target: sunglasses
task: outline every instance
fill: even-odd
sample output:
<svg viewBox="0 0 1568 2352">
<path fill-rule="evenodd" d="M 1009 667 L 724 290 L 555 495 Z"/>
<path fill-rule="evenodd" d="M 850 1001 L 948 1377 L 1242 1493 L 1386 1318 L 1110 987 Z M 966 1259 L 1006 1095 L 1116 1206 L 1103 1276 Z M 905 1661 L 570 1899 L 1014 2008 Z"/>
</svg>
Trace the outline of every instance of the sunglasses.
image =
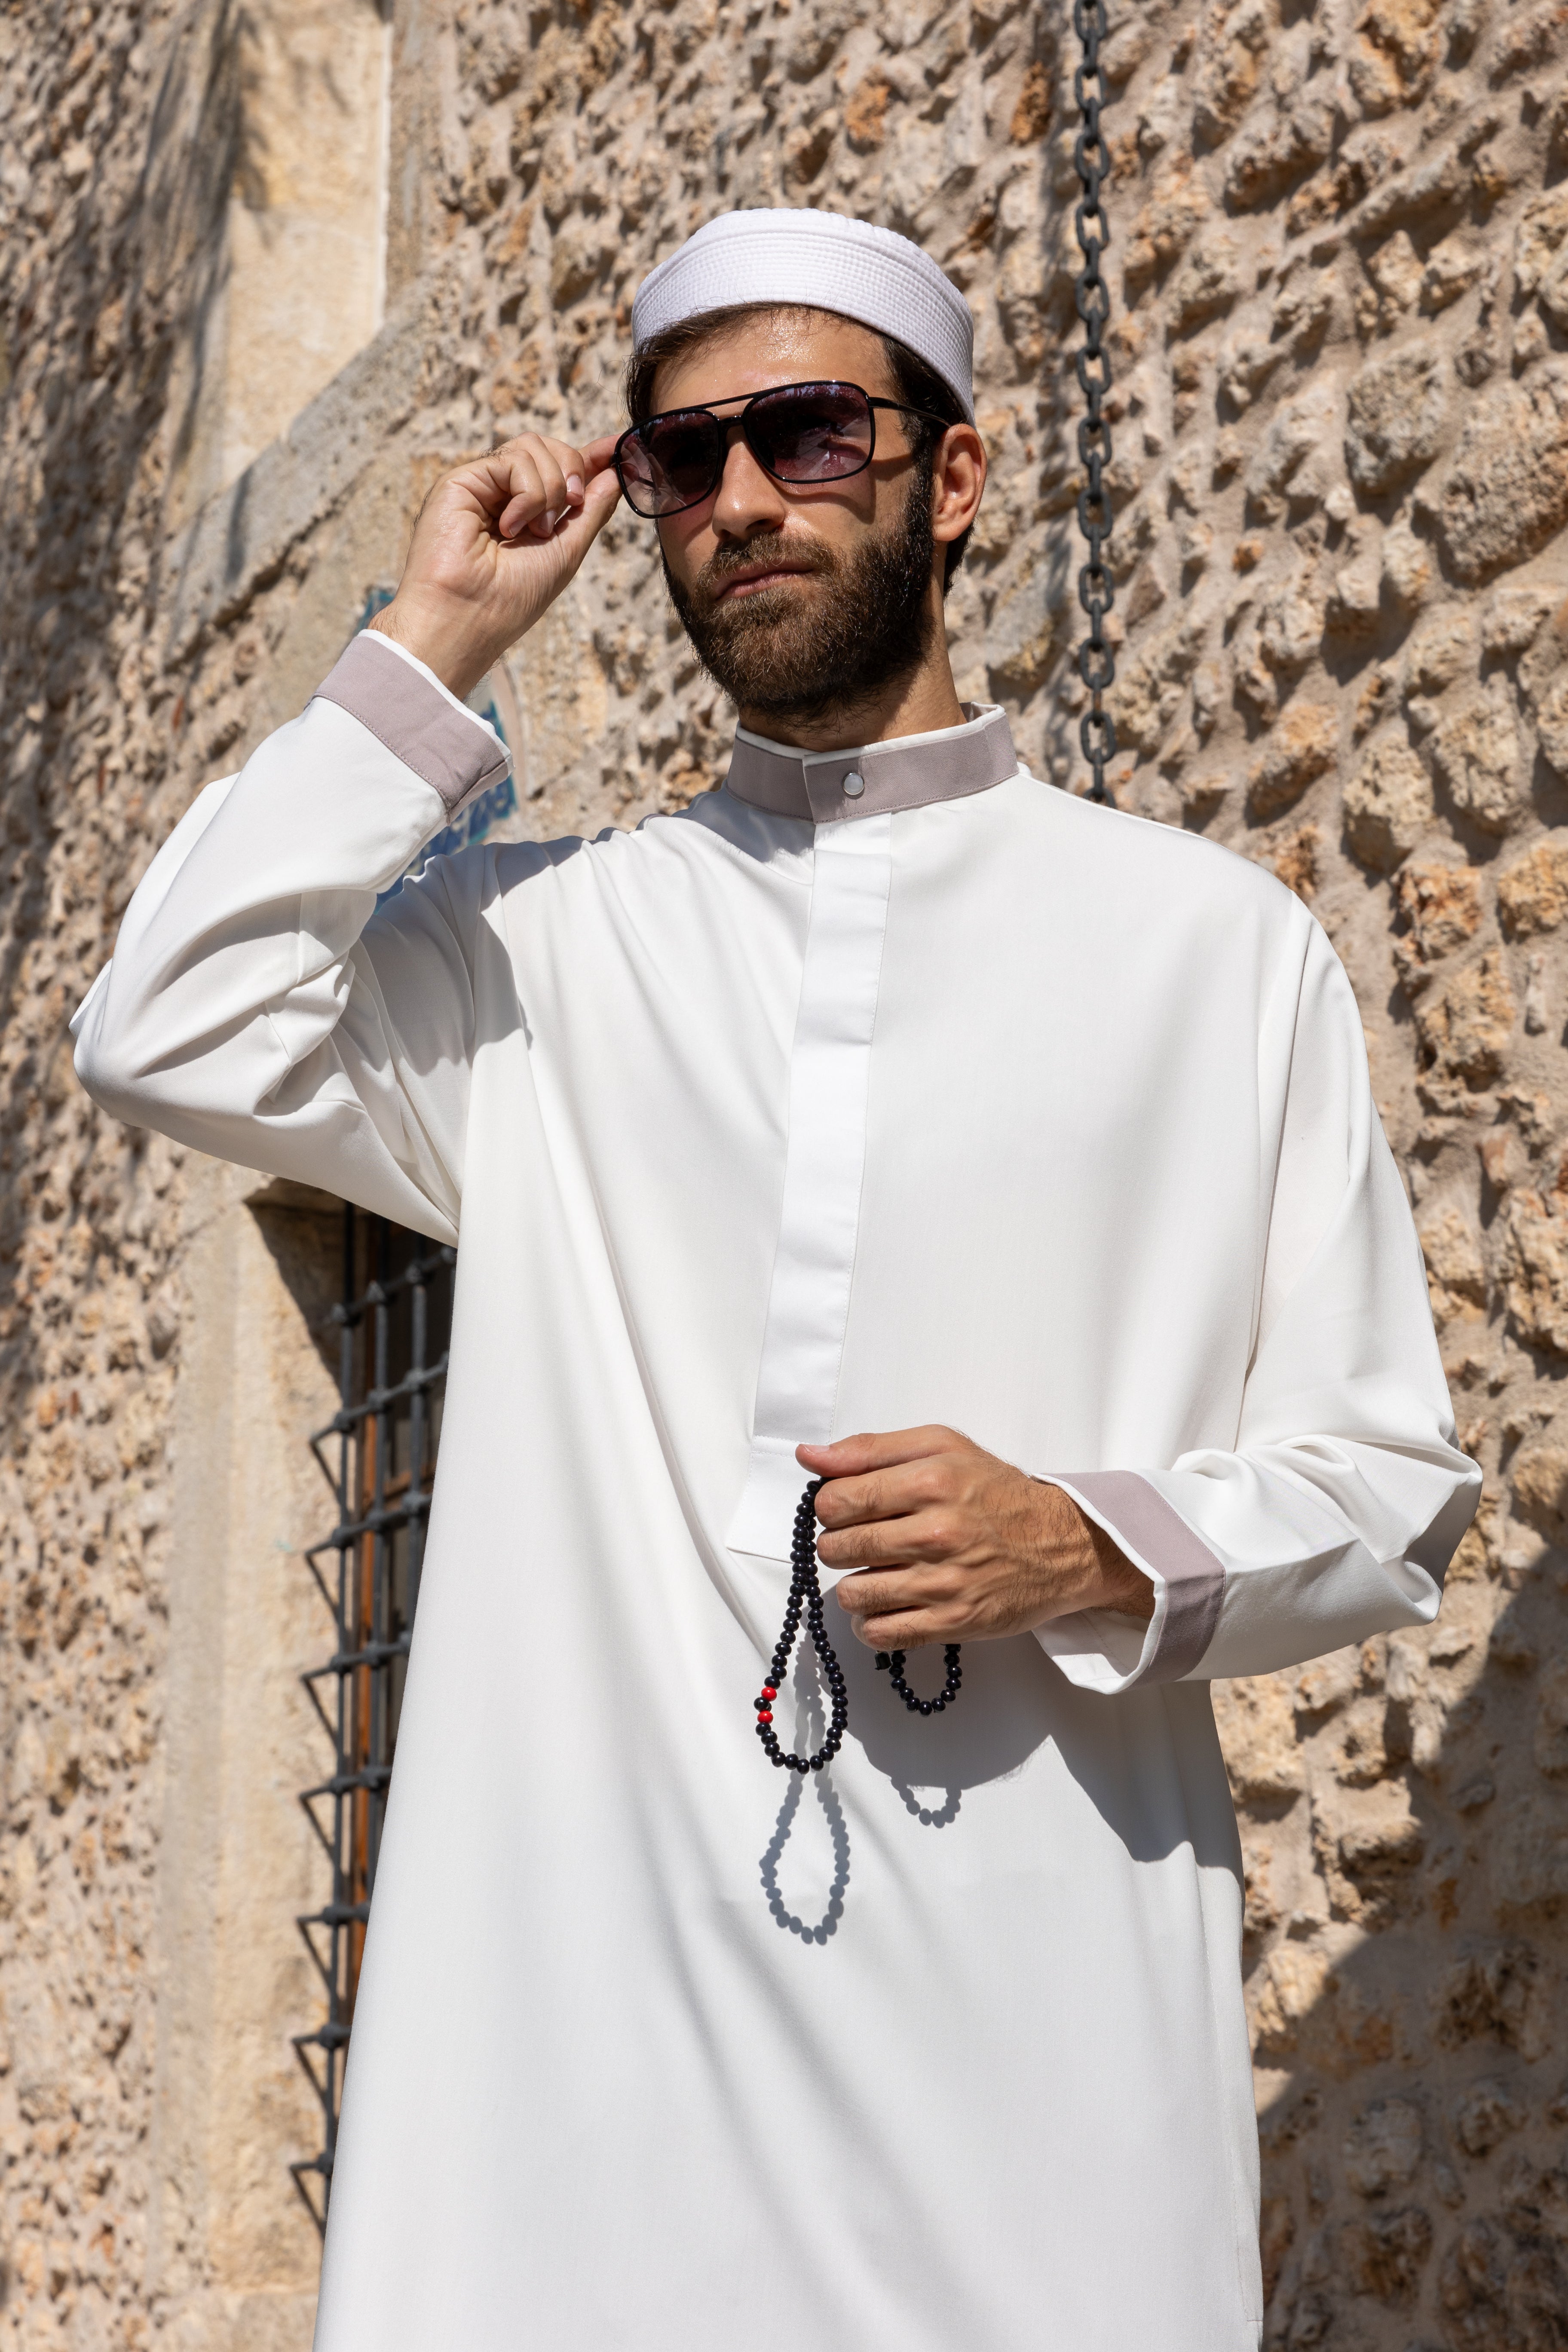
<svg viewBox="0 0 1568 2352">
<path fill-rule="evenodd" d="M 870 396 L 858 385 L 834 380 L 774 386 L 758 394 L 660 413 L 630 428 L 616 443 L 613 462 L 623 491 L 633 510 L 646 518 L 662 518 L 700 504 L 718 490 L 732 431 L 738 427 L 757 464 L 773 479 L 789 486 L 847 479 L 868 467 L 876 449 L 876 413 L 881 409 L 921 417 L 945 430 L 951 421 L 905 403 Z M 721 419 L 713 412 L 744 399 L 739 416 Z"/>
</svg>

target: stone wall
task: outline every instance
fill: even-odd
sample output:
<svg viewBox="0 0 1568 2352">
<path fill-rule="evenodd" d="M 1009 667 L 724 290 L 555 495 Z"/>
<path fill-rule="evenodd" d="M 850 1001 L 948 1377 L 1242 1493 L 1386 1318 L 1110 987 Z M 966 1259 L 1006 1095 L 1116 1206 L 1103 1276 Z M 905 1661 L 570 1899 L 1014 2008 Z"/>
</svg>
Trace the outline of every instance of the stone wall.
<svg viewBox="0 0 1568 2352">
<path fill-rule="evenodd" d="M 70 1082 L 61 1024 L 109 945 L 130 887 L 195 790 L 295 709 L 398 562 L 412 510 L 440 465 L 527 420 L 584 435 L 613 425 L 631 293 L 645 269 L 720 205 L 805 201 L 863 212 L 922 239 L 973 301 L 992 488 L 950 611 L 961 691 L 1002 698 L 1037 771 L 1077 790 L 1070 50 L 1068 10 L 1000 0 L 679 0 L 669 7 L 397 0 L 391 13 L 384 327 L 234 484 L 204 358 L 247 251 L 269 252 L 267 173 L 239 180 L 279 25 L 322 55 L 301 1 L 11 0 L 0 19 L 4 363 L 0 703 L 5 763 L 0 1266 L 7 1858 L 0 1964 L 7 2341 L 304 2346 L 312 2242 L 282 2168 L 310 2147 L 310 2113 L 277 2065 L 310 1991 L 280 1957 L 223 1999 L 184 1999 L 193 1948 L 212 1985 L 309 1874 L 279 1809 L 314 1761 L 284 1694 L 310 1633 L 287 1605 L 232 1633 L 215 1712 L 201 1716 L 207 1596 L 186 1539 L 216 1424 L 213 1327 L 271 1334 L 272 1388 L 248 1391 L 248 1443 L 290 1445 L 316 1406 L 310 1251 L 280 1241 L 241 1182 L 98 1117 Z M 1266 862 L 1314 906 L 1352 974 L 1387 1129 L 1410 1179 L 1465 1443 L 1487 1466 L 1486 1499 L 1436 1628 L 1216 1694 L 1245 1826 L 1272 2345 L 1499 2352 L 1568 2344 L 1568 2057 L 1556 2054 L 1568 1947 L 1568 1675 L 1557 1643 L 1568 1575 L 1568 110 L 1563 0 L 1195 0 L 1115 10 L 1110 51 L 1121 799 Z M 521 751 L 516 833 L 632 822 L 715 781 L 727 724 L 666 614 L 649 534 L 620 517 L 580 582 L 498 680 Z M 223 1793 L 226 1724 L 266 1751 L 277 1807 Z M 310 1518 L 275 1453 L 264 1485 L 280 1580 Z M 271 1859 L 252 1909 L 223 1842 L 231 1815 Z M 320 275 L 301 266 L 291 335 L 321 348 Z M 231 1593 L 255 1582 L 240 1526 L 215 1538 Z M 221 479 L 188 519 L 195 418 Z M 192 1770 L 210 1776 L 222 1836 L 192 1803 Z"/>
</svg>

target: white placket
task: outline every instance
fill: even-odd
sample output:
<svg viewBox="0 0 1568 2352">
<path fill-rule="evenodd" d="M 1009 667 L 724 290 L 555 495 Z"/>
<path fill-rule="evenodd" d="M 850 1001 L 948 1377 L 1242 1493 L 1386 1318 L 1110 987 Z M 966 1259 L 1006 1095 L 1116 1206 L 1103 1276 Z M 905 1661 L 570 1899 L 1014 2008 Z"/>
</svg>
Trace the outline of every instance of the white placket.
<svg viewBox="0 0 1568 2352">
<path fill-rule="evenodd" d="M 787 1141 L 780 1223 L 759 1368 L 746 1482 L 726 1540 L 734 1551 L 787 1559 L 794 1517 L 806 1475 L 794 1456 L 798 1444 L 827 1442 L 833 1428 L 859 1223 L 872 1046 L 890 880 L 890 814 L 879 814 L 820 824 L 816 829 L 812 894 L 799 1005 L 791 1057 Z"/>
</svg>

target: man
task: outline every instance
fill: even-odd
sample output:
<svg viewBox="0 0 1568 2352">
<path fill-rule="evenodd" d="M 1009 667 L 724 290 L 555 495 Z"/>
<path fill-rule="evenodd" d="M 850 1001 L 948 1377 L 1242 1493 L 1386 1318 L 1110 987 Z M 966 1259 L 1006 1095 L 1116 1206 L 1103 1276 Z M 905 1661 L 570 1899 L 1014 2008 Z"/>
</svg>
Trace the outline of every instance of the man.
<svg viewBox="0 0 1568 2352">
<path fill-rule="evenodd" d="M 740 213 L 710 224 L 647 280 L 634 312 L 633 437 L 577 446 L 530 434 L 447 478 L 422 512 L 397 597 L 297 719 L 198 800 L 150 869 L 78 1023 L 83 1081 L 116 1114 L 346 1196 L 461 1247 L 441 1464 L 340 2140 L 317 2344 L 326 2352 L 717 2350 L 1241 2352 L 1260 2336 L 1255 2137 L 1238 1968 L 1239 1853 L 1205 1685 L 1432 1618 L 1479 1477 L 1456 1448 L 1408 1209 L 1372 1105 L 1354 999 L 1303 906 L 1248 862 L 1046 788 L 1018 767 L 1001 712 L 960 708 L 945 655 L 941 597 L 984 489 L 963 298 L 919 250 L 886 232 L 811 213 Z M 676 610 L 741 717 L 726 786 L 630 835 L 470 850 L 384 892 L 504 754 L 458 699 L 574 574 L 624 488 L 658 535 Z M 773 1775 L 753 1727 L 786 1600 L 792 1517 L 809 1473 L 849 1720 L 824 1773 Z M 836 1675 L 807 1651 L 768 1709 L 783 1748 L 819 1754 Z M 871 1654 L 902 1648 L 916 1699 L 939 1688 L 924 1645 L 962 1643 L 962 1689 L 940 1717 L 900 1706 Z"/>
</svg>

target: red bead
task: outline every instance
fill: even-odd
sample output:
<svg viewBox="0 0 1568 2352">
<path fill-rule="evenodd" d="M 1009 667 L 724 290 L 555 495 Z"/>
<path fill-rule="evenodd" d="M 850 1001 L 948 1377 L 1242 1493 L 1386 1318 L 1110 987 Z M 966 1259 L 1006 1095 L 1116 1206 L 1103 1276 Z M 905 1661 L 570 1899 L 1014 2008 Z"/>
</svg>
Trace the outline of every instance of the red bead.
<svg viewBox="0 0 1568 2352">
<path fill-rule="evenodd" d="M 771 1685 L 763 1685 L 763 1696 L 770 1701 L 777 1695 L 776 1686 Z"/>
<path fill-rule="evenodd" d="M 759 1712 L 758 1719 L 762 1722 L 771 1724 L 773 1717 L 771 1708 L 761 1708 Z"/>
</svg>

